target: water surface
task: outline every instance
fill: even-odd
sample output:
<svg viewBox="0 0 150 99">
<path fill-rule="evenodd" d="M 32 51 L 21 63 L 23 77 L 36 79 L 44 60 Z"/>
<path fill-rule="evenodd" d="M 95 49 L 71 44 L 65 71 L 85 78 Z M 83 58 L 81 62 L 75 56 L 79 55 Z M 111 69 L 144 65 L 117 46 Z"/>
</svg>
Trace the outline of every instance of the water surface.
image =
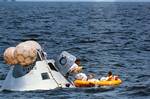
<svg viewBox="0 0 150 99">
<path fill-rule="evenodd" d="M 35 40 L 39 42 L 47 53 L 49 58 L 55 58 L 56 55 L 60 54 L 60 52 L 65 50 L 71 53 L 79 58 L 81 58 L 82 64 L 85 67 L 84 72 L 86 73 L 90 72 L 95 73 L 97 77 L 101 77 L 102 75 L 106 75 L 110 69 L 114 74 L 118 74 L 121 78 L 123 80 L 123 84 L 121 86 L 107 90 L 103 89 L 81 89 L 77 88 L 73 89 L 58 89 L 50 91 L 43 91 L 21 92 L 10 92 L 6 91 L 0 92 L 0 98 L 3 99 L 7 98 L 8 99 L 25 99 L 29 98 L 38 99 L 59 99 L 57 98 L 66 99 L 132 99 L 150 99 L 150 32 L 150 3 L 54 3 L 48 2 L 42 3 L 43 2 L 35 3 L 37 2 L 24 3 L 18 2 L 2 3 L 1 1 L 0 6 L 0 72 L 0 86 L 7 75 L 9 69 L 8 65 L 4 64 L 3 57 L 3 53 L 6 48 L 11 46 L 15 46 L 19 43 L 23 41 L 30 40 Z"/>
</svg>

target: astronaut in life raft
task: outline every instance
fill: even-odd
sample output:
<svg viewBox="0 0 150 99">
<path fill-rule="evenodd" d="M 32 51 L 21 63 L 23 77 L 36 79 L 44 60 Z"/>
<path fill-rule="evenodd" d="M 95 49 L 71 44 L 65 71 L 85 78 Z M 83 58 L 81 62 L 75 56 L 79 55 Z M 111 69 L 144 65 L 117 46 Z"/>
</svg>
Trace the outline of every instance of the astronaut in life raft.
<svg viewBox="0 0 150 99">
<path fill-rule="evenodd" d="M 67 79 L 77 87 L 87 87 L 102 86 L 111 86 L 118 85 L 122 83 L 121 79 L 117 76 L 116 75 L 112 75 L 112 72 L 110 71 L 108 72 L 107 77 L 103 77 L 99 80 L 100 79 L 96 79 L 94 74 L 90 74 L 86 75 L 86 74 L 82 72 L 82 66 L 80 66 L 80 59 L 76 59 L 76 57 L 72 55 L 65 51 L 63 51 L 58 59 L 60 60 L 56 63 L 60 63 L 58 64 L 57 65 L 60 71 L 66 78 Z"/>
<path fill-rule="evenodd" d="M 102 77 L 100 80 L 95 78 L 94 79 L 94 74 L 89 74 L 87 77 L 84 73 L 80 73 L 75 76 L 76 79 L 74 81 L 74 85 L 77 87 L 92 87 L 99 86 L 97 87 L 104 86 L 111 86 L 120 85 L 122 83 L 121 79 L 117 76 L 116 75 L 112 75 L 112 73 L 113 72 L 109 71 L 106 77 Z"/>
</svg>

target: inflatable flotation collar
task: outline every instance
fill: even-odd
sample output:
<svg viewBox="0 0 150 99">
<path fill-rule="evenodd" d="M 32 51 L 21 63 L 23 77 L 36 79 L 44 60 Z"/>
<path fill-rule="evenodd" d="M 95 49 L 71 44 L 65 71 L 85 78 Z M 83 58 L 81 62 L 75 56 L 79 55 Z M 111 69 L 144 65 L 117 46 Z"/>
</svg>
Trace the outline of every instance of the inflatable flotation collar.
<svg viewBox="0 0 150 99">
<path fill-rule="evenodd" d="M 74 81 L 74 85 L 77 87 L 88 87 L 101 86 L 113 86 L 118 85 L 122 83 L 122 80 L 120 79 L 114 80 L 116 79 L 113 79 L 109 81 L 105 80 L 93 81 L 88 81 L 76 80 Z"/>
</svg>

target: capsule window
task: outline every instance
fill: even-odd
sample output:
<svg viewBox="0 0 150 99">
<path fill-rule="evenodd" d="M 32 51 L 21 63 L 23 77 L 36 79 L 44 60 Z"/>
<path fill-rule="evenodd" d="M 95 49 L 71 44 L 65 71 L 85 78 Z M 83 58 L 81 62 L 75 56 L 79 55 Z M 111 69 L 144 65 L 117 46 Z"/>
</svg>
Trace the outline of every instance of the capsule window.
<svg viewBox="0 0 150 99">
<path fill-rule="evenodd" d="M 42 80 L 50 79 L 50 78 L 47 72 L 45 73 L 41 73 Z"/>
</svg>

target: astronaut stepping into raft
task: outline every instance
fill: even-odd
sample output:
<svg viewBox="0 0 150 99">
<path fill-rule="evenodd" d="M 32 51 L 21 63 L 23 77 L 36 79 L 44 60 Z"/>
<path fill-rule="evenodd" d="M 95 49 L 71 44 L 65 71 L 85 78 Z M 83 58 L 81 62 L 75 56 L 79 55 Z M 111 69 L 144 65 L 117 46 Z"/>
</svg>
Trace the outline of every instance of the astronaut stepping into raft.
<svg viewBox="0 0 150 99">
<path fill-rule="evenodd" d="M 82 70 L 82 66 L 80 66 L 80 59 L 76 59 L 75 63 L 71 66 L 65 76 L 67 79 L 69 75 L 76 74 L 80 73 Z"/>
<path fill-rule="evenodd" d="M 70 80 L 75 80 L 90 81 L 98 81 L 100 80 L 95 78 L 95 74 L 91 73 L 87 75 L 86 74 L 82 72 L 83 66 L 82 68 L 80 59 L 77 58 L 65 51 L 63 51 L 60 56 L 59 61 L 61 65 L 61 67 L 62 67 L 64 68 L 59 68 L 63 75 L 69 80 L 72 79 Z M 109 80 L 113 79 L 113 76 L 111 71 L 109 72 L 108 73 L 106 77 L 103 77 L 99 79 L 101 80 Z"/>
</svg>

